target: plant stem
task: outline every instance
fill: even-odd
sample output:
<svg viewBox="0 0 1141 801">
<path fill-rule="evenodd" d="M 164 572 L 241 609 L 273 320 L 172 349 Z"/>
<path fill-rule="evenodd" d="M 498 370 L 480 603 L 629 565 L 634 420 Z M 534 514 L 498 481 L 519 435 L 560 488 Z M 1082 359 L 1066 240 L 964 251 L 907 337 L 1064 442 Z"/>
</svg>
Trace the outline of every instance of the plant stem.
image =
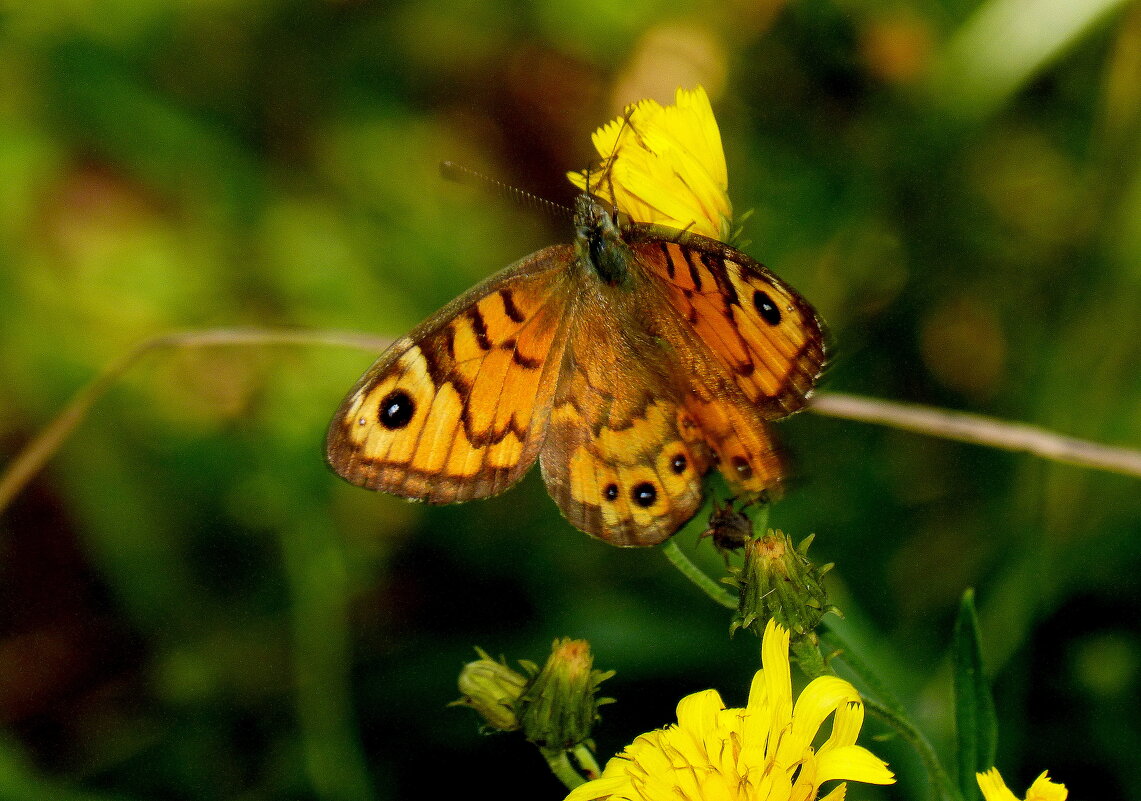
<svg viewBox="0 0 1141 801">
<path fill-rule="evenodd" d="M 563 750 L 553 751 L 543 750 L 543 754 L 550 768 L 557 778 L 570 790 L 584 783 L 585 779 L 574 769 L 568 757 L 568 752 Z"/>
<path fill-rule="evenodd" d="M 819 646 L 814 637 L 794 637 L 790 647 L 805 675 L 812 679 L 832 672 L 828 667 L 821 653 Z"/>
<path fill-rule="evenodd" d="M 865 708 L 872 714 L 893 728 L 904 740 L 908 742 L 925 765 L 931 785 L 931 797 L 948 799 L 952 801 L 960 801 L 960 797 L 955 786 L 937 758 L 933 748 L 920 731 L 908 721 L 886 706 L 868 699 L 864 699 Z"/>
<path fill-rule="evenodd" d="M 952 799 L 958 801 L 960 797 L 954 784 L 942 766 L 933 748 L 920 731 L 907 720 L 903 706 L 855 652 L 834 629 L 830 629 L 826 636 L 839 646 L 840 658 L 882 702 L 868 699 L 865 694 L 864 701 L 866 710 L 891 727 L 912 747 L 923 763 L 928 774 L 932 798 Z M 826 666 L 828 673 L 835 673 L 832 669 Z"/>
<path fill-rule="evenodd" d="M 584 745 L 580 744 L 574 748 L 572 753 L 579 765 L 586 774 L 588 779 L 594 779 L 599 777 L 602 771 L 591 750 Z"/>
<path fill-rule="evenodd" d="M 1066 436 L 1032 425 L 1004 421 L 984 416 L 839 393 L 821 393 L 812 399 L 809 408 L 816 413 L 834 417 L 871 423 L 933 436 L 1012 451 L 1022 451 L 1045 459 L 1137 477 L 1141 477 L 1141 451 L 1108 445 Z"/>
<path fill-rule="evenodd" d="M 688 579 L 692 582 L 708 596 L 717 603 L 727 608 L 733 609 L 737 608 L 737 599 L 734 594 L 722 587 L 705 573 L 684 554 L 674 540 L 668 540 L 662 547 L 662 551 L 673 565 Z"/>
<path fill-rule="evenodd" d="M 325 345 L 367 349 L 379 352 L 392 340 L 387 338 L 332 331 L 308 331 L 261 329 L 209 329 L 200 331 L 177 332 L 160 336 L 141 342 L 119 359 L 113 362 L 76 393 L 62 411 L 5 466 L 0 476 L 0 511 L 4 510 L 13 499 L 42 468 L 85 418 L 92 407 L 127 371 L 149 354 L 156 351 L 226 346 L 281 345 Z"/>
</svg>

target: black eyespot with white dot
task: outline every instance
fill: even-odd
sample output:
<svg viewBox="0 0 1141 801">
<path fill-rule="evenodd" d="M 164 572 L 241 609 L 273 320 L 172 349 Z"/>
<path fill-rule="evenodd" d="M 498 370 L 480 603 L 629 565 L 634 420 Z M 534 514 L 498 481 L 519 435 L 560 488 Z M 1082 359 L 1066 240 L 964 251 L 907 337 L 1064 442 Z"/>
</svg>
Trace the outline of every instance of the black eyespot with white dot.
<svg viewBox="0 0 1141 801">
<path fill-rule="evenodd" d="M 613 483 L 609 483 L 603 490 L 603 495 L 608 501 L 612 501 L 616 500 L 619 494 L 618 486 Z"/>
<path fill-rule="evenodd" d="M 759 290 L 754 292 L 753 301 L 754 306 L 761 317 L 768 325 L 775 326 L 779 324 L 782 316 L 780 310 L 767 293 Z"/>
<path fill-rule="evenodd" d="M 411 397 L 405 390 L 398 389 L 391 392 L 380 402 L 378 410 L 378 420 L 383 427 L 389 430 L 402 429 L 410 423 L 415 413 L 416 407 Z"/>
<path fill-rule="evenodd" d="M 684 454 L 678 453 L 673 456 L 670 461 L 669 466 L 672 472 L 677 475 L 681 474 L 686 470 L 688 463 Z"/>
<path fill-rule="evenodd" d="M 646 508 L 653 506 L 657 498 L 657 491 L 652 482 L 641 482 L 633 487 L 631 491 L 631 500 L 637 505 Z"/>
</svg>

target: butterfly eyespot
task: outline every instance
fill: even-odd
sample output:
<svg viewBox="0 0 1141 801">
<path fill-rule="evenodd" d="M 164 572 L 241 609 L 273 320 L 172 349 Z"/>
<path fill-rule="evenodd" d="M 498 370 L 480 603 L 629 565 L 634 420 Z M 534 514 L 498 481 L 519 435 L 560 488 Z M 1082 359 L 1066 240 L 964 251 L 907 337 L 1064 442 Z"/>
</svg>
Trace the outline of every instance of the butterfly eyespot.
<svg viewBox="0 0 1141 801">
<path fill-rule="evenodd" d="M 619 492 L 617 485 L 613 483 L 610 483 L 604 488 L 603 493 L 605 498 L 610 501 L 613 501 L 617 499 Z"/>
<path fill-rule="evenodd" d="M 740 456 L 734 456 L 732 459 L 732 464 L 739 477 L 745 480 L 752 478 L 753 474 L 753 468 L 745 458 Z"/>
<path fill-rule="evenodd" d="M 766 292 L 758 290 L 754 292 L 753 301 L 754 306 L 761 317 L 769 326 L 777 326 L 781 321 L 781 311 Z"/>
<path fill-rule="evenodd" d="M 679 475 L 685 471 L 688 464 L 685 455 L 679 453 L 672 457 L 670 464 L 670 468 L 674 473 Z"/>
<path fill-rule="evenodd" d="M 380 403 L 378 409 L 378 422 L 387 429 L 392 430 L 403 428 L 410 423 L 415 413 L 416 407 L 411 397 L 405 390 L 398 389 L 389 393 Z"/>
<path fill-rule="evenodd" d="M 634 486 L 631 492 L 631 498 L 635 504 L 644 508 L 649 508 L 656 502 L 657 496 L 657 491 L 653 484 L 649 482 L 643 482 Z"/>
</svg>

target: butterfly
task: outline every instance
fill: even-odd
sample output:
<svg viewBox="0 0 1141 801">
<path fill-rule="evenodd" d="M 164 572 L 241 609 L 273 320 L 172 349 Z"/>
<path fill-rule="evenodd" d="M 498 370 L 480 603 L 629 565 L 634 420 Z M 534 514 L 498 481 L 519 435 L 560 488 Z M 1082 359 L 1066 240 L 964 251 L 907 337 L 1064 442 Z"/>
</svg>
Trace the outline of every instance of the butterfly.
<svg viewBox="0 0 1141 801">
<path fill-rule="evenodd" d="M 717 467 L 736 496 L 779 491 L 783 464 L 767 424 L 803 408 L 825 364 L 824 325 L 810 303 L 758 262 L 716 239 L 688 230 L 627 219 L 599 197 L 598 182 L 587 177 L 574 207 L 574 242 L 545 248 L 495 274 L 445 306 L 392 345 L 358 381 L 332 419 L 325 449 L 330 467 L 353 484 L 439 505 L 496 495 L 517 482 L 537 460 L 549 492 L 568 521 L 586 533 L 620 546 L 654 546 L 677 532 L 702 507 L 704 475 Z M 626 113 L 645 112 L 645 137 L 626 121 L 596 133 L 599 150 L 639 140 L 622 165 L 664 186 L 680 174 L 692 204 L 729 208 L 714 190 L 724 183 L 720 140 L 703 90 L 678 94 L 679 105 L 664 108 L 646 100 Z M 710 140 L 711 124 L 722 177 L 696 189 L 708 172 L 684 172 L 700 144 Z M 686 100 L 709 116 L 706 128 L 683 127 Z M 647 142 L 687 158 L 665 168 Z M 677 208 L 677 193 L 646 191 L 642 195 Z M 610 197 L 636 197 L 623 186 Z"/>
<path fill-rule="evenodd" d="M 496 495 L 518 481 L 538 459 L 548 490 L 570 524 L 615 545 L 654 545 L 674 534 L 703 506 L 703 475 L 716 465 L 734 491 L 754 494 L 780 487 L 781 460 L 766 423 L 802 409 L 825 363 L 823 323 L 807 301 L 758 262 L 717 240 L 661 226 L 619 221 L 593 196 L 584 192 L 576 202 L 574 244 L 550 246 L 501 271 L 448 304 L 395 343 L 368 370 L 345 399 L 329 427 L 326 454 L 332 469 L 353 484 L 439 505 Z"/>
</svg>

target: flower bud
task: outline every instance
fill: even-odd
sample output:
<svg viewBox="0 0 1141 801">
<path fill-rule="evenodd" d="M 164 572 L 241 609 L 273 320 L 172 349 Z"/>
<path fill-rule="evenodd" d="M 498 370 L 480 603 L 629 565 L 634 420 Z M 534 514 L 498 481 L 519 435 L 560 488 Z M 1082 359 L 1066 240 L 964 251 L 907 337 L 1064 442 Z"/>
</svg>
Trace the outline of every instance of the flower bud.
<svg viewBox="0 0 1141 801">
<path fill-rule="evenodd" d="M 502 661 L 493 660 L 483 649 L 475 648 L 481 659 L 466 664 L 461 671 L 458 680 L 458 687 L 463 697 L 450 705 L 470 706 L 481 715 L 488 727 L 502 731 L 513 731 L 521 726 L 515 709 L 527 686 L 529 680 L 510 668 Z"/>
<path fill-rule="evenodd" d="M 828 601 L 822 578 L 833 564 L 818 568 L 805 556 L 814 536 L 806 537 L 798 547 L 794 547 L 789 537 L 779 530 L 770 530 L 767 535 L 745 541 L 744 565 L 734 570 L 731 581 L 739 590 L 738 610 L 730 628 L 731 633 L 740 628 L 749 628 L 760 638 L 769 619 L 774 619 L 790 631 L 794 638 L 809 636 L 827 612 L 839 612 Z"/>
<path fill-rule="evenodd" d="M 554 641 L 549 658 L 525 692 L 519 705 L 522 728 L 528 740 L 546 751 L 562 751 L 572 749 L 588 740 L 594 723 L 599 718 L 597 710 L 600 705 L 610 703 L 614 699 L 596 697 L 600 682 L 614 675 L 614 671 L 600 671 L 592 669 L 592 656 L 588 641 L 565 638 Z"/>
</svg>

